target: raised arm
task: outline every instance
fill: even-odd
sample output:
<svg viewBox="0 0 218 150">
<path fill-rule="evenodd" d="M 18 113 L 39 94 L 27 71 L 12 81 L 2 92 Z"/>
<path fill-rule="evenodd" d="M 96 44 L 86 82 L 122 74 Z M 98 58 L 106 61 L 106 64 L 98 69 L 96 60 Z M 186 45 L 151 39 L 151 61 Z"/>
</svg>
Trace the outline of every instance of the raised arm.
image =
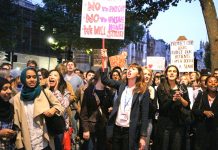
<svg viewBox="0 0 218 150">
<path fill-rule="evenodd" d="M 110 87 L 114 88 L 118 90 L 120 86 L 122 83 L 123 82 L 114 80 L 108 78 L 108 59 L 107 50 L 105 49 L 101 49 L 101 54 L 103 61 L 102 61 L 104 68 L 101 73 L 101 82 L 106 85 Z"/>
</svg>

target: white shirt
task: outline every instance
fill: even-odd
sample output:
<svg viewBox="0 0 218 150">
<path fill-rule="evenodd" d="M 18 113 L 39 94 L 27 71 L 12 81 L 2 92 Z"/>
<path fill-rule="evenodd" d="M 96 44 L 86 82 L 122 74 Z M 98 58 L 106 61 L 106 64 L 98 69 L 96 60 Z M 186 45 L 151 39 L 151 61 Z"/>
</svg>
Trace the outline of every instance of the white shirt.
<svg viewBox="0 0 218 150">
<path fill-rule="evenodd" d="M 126 86 L 121 96 L 120 104 L 118 110 L 118 114 L 116 120 L 116 122 L 115 122 L 117 126 L 125 127 L 129 127 L 130 117 L 132 102 L 133 97 L 132 90 L 130 89 Z"/>
<path fill-rule="evenodd" d="M 33 119 L 34 103 L 34 101 L 27 101 L 29 102 L 24 102 L 24 106 L 25 112 L 27 119 L 28 125 L 30 136 L 31 145 L 33 150 L 39 150 L 43 149 L 48 146 L 48 142 L 46 142 L 46 141 L 43 137 L 43 131 L 38 124 L 35 123 Z"/>
</svg>

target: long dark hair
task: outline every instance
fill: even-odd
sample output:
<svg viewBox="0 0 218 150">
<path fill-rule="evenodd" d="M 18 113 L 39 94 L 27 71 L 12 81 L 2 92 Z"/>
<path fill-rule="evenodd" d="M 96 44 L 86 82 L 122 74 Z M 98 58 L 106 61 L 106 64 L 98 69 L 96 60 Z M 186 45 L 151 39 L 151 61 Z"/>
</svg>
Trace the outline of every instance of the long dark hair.
<svg viewBox="0 0 218 150">
<path fill-rule="evenodd" d="M 60 81 L 58 83 L 58 90 L 62 93 L 60 94 L 64 94 L 65 90 L 67 87 L 66 81 L 65 81 L 63 76 L 58 70 L 54 69 L 50 71 L 49 74 L 50 76 L 50 73 L 54 71 L 58 72 L 58 73 L 60 77 Z M 51 90 L 51 89 L 50 88 L 50 90 Z"/>
<path fill-rule="evenodd" d="M 160 86 L 162 90 L 165 90 L 163 91 L 167 94 L 170 94 L 170 90 L 171 90 L 168 80 L 167 73 L 169 69 L 170 68 L 172 67 L 176 68 L 177 74 L 177 79 L 179 76 L 179 70 L 177 66 L 173 65 L 170 65 L 166 68 L 165 73 L 165 77 L 162 77 L 161 80 Z M 175 79 L 176 84 L 178 85 L 177 81 Z"/>
</svg>

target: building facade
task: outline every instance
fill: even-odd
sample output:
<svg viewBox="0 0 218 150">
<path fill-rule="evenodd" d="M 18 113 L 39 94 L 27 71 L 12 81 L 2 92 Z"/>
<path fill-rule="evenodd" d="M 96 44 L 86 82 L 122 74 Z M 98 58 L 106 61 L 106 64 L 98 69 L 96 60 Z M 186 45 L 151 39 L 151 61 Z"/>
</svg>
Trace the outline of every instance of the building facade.
<svg viewBox="0 0 218 150">
<path fill-rule="evenodd" d="M 127 46 L 126 47 L 121 49 L 120 51 L 126 51 L 128 54 L 127 60 L 127 64 L 136 63 L 141 64 L 139 65 L 146 66 L 147 64 L 147 56 L 152 56 L 165 57 L 166 61 L 165 65 L 166 64 L 167 66 L 170 62 L 170 51 L 169 44 L 168 44 L 163 40 L 161 39 L 157 40 L 152 37 L 149 32 L 150 31 L 147 31 L 141 41 L 136 43 L 131 43 Z"/>
</svg>

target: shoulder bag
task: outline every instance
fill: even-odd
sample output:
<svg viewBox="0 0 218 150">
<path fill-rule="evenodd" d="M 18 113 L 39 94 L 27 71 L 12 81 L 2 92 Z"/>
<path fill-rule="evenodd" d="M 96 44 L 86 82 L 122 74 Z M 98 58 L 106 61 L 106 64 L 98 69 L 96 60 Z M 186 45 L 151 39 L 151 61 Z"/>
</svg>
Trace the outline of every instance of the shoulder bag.
<svg viewBox="0 0 218 150">
<path fill-rule="evenodd" d="M 55 114 L 51 117 L 44 116 L 45 118 L 47 128 L 49 135 L 55 136 L 53 135 L 63 134 L 66 128 L 65 120 L 63 116 L 59 116 L 56 114 Z M 45 92 L 44 89 L 42 90 L 48 101 L 50 105 L 51 108 L 52 106 L 48 98 L 48 97 Z"/>
</svg>

